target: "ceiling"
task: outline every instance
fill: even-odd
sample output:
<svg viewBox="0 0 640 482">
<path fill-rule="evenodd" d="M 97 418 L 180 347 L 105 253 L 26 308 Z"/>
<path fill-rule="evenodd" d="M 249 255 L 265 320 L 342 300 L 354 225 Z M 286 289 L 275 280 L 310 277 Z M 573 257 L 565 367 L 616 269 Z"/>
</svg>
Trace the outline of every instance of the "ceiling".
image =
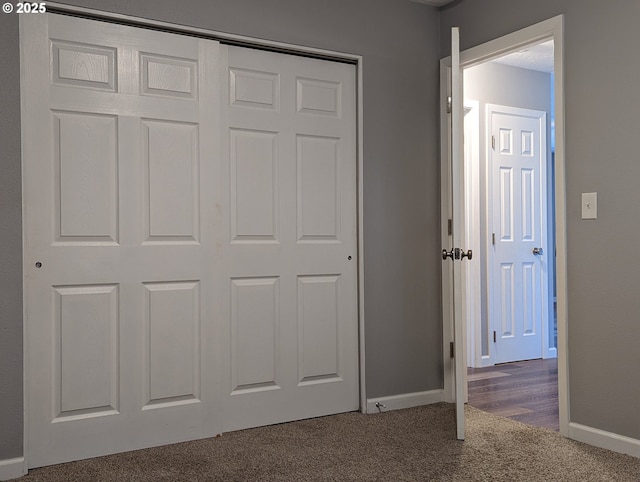
<svg viewBox="0 0 640 482">
<path fill-rule="evenodd" d="M 520 50 L 494 60 L 494 62 L 517 67 L 549 73 L 553 72 L 554 56 L 554 46 L 552 40 L 540 44 L 529 46 Z"/>
<path fill-rule="evenodd" d="M 494 62 L 526 69 L 549 73 L 553 72 L 554 55 L 553 54 L 553 41 L 548 41 L 540 44 L 529 46 L 520 50 L 494 60 Z M 419 3 L 435 7 L 440 7 L 454 2 L 456 0 L 411 0 L 412 2 Z"/>
<path fill-rule="evenodd" d="M 417 3 L 421 3 L 427 5 L 435 7 L 439 7 L 453 2 L 455 0 L 410 0 Z"/>
</svg>

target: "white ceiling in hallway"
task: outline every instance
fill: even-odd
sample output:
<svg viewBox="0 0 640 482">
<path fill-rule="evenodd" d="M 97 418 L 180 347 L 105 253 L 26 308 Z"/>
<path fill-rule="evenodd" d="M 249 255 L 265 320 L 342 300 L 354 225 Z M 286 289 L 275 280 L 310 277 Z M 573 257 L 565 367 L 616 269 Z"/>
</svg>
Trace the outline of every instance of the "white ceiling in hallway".
<svg viewBox="0 0 640 482">
<path fill-rule="evenodd" d="M 494 60 L 494 62 L 526 69 L 539 71 L 549 73 L 553 72 L 554 62 L 554 45 L 552 40 L 543 43 L 526 47 L 520 50 Z"/>
</svg>

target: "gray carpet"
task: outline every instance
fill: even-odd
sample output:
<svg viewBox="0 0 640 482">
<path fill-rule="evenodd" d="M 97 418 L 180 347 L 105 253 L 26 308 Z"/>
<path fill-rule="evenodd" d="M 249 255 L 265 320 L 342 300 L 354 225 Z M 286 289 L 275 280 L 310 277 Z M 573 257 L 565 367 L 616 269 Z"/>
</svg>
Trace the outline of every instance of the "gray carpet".
<svg viewBox="0 0 640 482">
<path fill-rule="evenodd" d="M 549 430 L 531 427 L 468 407 L 466 441 L 455 441 L 453 406 L 443 403 L 372 415 L 350 413 L 230 433 L 220 437 L 126 453 L 32 470 L 19 482 L 65 481 L 367 481 L 640 481 L 640 459 L 611 452 L 568 440 Z"/>
</svg>

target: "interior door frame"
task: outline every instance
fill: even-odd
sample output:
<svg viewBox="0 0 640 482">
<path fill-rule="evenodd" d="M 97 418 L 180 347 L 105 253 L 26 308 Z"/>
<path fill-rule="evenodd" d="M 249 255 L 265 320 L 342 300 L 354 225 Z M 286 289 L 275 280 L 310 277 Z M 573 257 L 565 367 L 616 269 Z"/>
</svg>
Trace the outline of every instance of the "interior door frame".
<svg viewBox="0 0 640 482">
<path fill-rule="evenodd" d="M 564 74 L 564 52 L 563 37 L 564 15 L 560 15 L 460 52 L 460 69 L 471 67 L 546 40 L 554 40 L 554 80 L 555 100 L 554 104 L 556 141 L 555 160 L 555 211 L 558 347 L 558 376 L 559 422 L 560 433 L 568 438 L 570 416 L 569 407 L 568 348 L 567 267 L 565 151 Z M 450 403 L 455 401 L 454 388 L 455 384 L 453 360 L 450 356 L 449 343 L 453 340 L 452 323 L 452 301 L 451 280 L 447 274 L 447 270 L 443 270 L 442 290 L 443 300 L 443 360 L 444 382 L 443 399 Z M 449 132 L 447 117 L 447 88 L 451 73 L 451 58 L 447 57 L 440 60 L 441 134 L 441 172 L 442 186 L 448 186 L 446 168 L 450 154 L 448 142 Z M 441 192 L 441 229 L 443 247 L 448 245 L 448 220 L 450 216 L 447 198 L 451 193 Z"/>
<path fill-rule="evenodd" d="M 471 159 L 471 164 L 465 167 L 465 182 L 466 208 L 465 217 L 467 232 L 467 246 L 480 246 L 480 211 L 490 212 L 489 201 L 488 177 L 484 185 L 485 195 L 480 195 L 481 188 L 479 160 L 479 101 L 465 98 L 465 159 Z M 475 369 L 494 365 L 493 353 L 483 354 L 480 298 L 483 296 L 478 288 L 481 284 L 480 272 L 465 265 L 471 274 L 466 280 L 467 292 L 467 359 Z M 553 305 L 555 298 L 553 282 L 555 262 L 546 277 L 548 288 L 545 292 L 549 308 L 545 314 L 547 322 L 543 329 L 542 358 L 557 358 L 557 348 L 547 346 L 553 335 L 550 323 L 554 316 Z M 545 152 L 547 174 L 545 184 L 547 208 L 544 222 L 548 225 L 552 223 L 551 211 L 553 203 L 551 176 L 553 172 L 549 148 Z M 480 255 L 478 261 L 490 260 L 490 244 Z M 546 246 L 553 246 L 554 236 L 551 229 L 547 229 Z M 490 272 L 488 270 L 483 280 L 488 288 L 491 284 Z M 491 309 L 491 295 L 486 297 L 489 313 Z M 492 151 L 487 143 L 486 156 L 490 156 Z M 485 111 L 485 120 L 488 126 L 489 117 Z M 487 337 L 492 330 L 487 326 Z M 488 219 L 486 232 L 490 231 Z M 547 145 L 551 141 L 547 135 Z M 497 107 L 496 103 L 487 105 Z"/>
<path fill-rule="evenodd" d="M 166 22 L 154 20 L 54 2 L 47 2 L 47 13 L 56 14 L 68 14 L 94 20 L 103 20 L 135 27 L 149 28 L 177 34 L 196 36 L 202 37 L 228 44 L 245 46 L 309 57 L 352 64 L 356 69 L 356 139 L 357 161 L 356 171 L 357 259 L 357 316 L 358 320 L 359 400 L 360 412 L 367 413 L 365 362 L 364 280 L 364 214 L 363 181 L 364 177 L 363 134 L 363 57 L 359 55 L 273 41 Z M 23 328 L 23 406 L 28 407 L 27 394 L 27 331 Z M 22 475 L 28 472 L 28 442 L 27 438 L 29 415 L 25 409 L 24 413 L 23 440 Z M 22 62 L 28 54 L 25 48 L 24 28 L 20 28 L 20 47 Z M 25 234 L 23 221 L 23 259 L 25 255 Z M 26 299 L 23 304 L 23 319 L 26 313 Z M 27 16 L 20 16 L 20 23 L 27 21 Z M 21 143 L 25 144 L 31 141 L 23 137 Z M 23 124 L 26 117 L 21 115 Z M 21 86 L 26 79 L 21 78 Z M 23 194 L 23 206 L 26 201 Z"/>
<path fill-rule="evenodd" d="M 464 167 L 465 183 L 465 217 L 466 235 L 465 246 L 481 246 L 481 241 L 481 214 L 484 200 L 480 196 L 480 150 L 479 146 L 480 116 L 480 104 L 478 100 L 463 98 L 465 114 L 464 119 L 464 160 L 470 159 L 470 163 Z M 482 355 L 481 305 L 482 293 L 478 288 L 482 285 L 481 270 L 478 263 L 466 263 L 462 265 L 466 270 L 466 293 L 467 337 L 467 364 L 471 363 L 476 367 L 490 365 L 490 357 Z M 485 255 L 481 253 L 477 261 L 481 262 Z M 474 253 L 478 253 L 480 249 L 476 248 Z"/>
</svg>

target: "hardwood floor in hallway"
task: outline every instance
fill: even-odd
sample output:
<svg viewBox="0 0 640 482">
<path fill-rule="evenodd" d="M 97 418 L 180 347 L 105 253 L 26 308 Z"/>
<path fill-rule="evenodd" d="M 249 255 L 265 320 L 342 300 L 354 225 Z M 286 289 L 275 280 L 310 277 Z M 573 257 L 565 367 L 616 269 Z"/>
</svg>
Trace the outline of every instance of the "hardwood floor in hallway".
<svg viewBox="0 0 640 482">
<path fill-rule="evenodd" d="M 558 392 L 557 359 L 539 359 L 498 365 L 484 368 L 468 368 L 468 401 L 469 405 L 484 411 L 532 425 L 559 431 L 558 408 Z"/>
</svg>

